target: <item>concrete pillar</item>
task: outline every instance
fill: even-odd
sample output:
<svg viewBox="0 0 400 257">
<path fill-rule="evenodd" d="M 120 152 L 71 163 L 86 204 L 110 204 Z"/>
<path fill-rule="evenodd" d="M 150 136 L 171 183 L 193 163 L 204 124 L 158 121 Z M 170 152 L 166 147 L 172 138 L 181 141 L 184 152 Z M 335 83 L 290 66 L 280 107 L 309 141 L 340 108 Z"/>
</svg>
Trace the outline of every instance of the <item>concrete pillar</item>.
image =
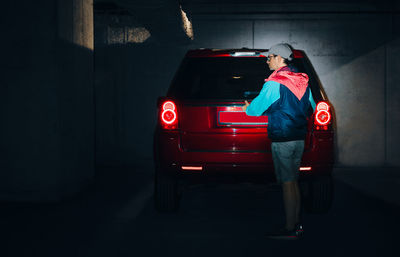
<svg viewBox="0 0 400 257">
<path fill-rule="evenodd" d="M 23 0 L 7 3 L 3 12 L 3 19 L 7 22 L 1 24 L 3 35 L 8 40 L 3 40 L 1 47 L 2 55 L 1 65 L 5 75 L 1 84 L 0 99 L 1 104 L 0 155 L 0 200 L 43 201 L 54 201 L 80 190 L 94 175 L 94 133 L 93 74 L 93 0 L 56 1 L 48 0 L 39 2 Z"/>
</svg>

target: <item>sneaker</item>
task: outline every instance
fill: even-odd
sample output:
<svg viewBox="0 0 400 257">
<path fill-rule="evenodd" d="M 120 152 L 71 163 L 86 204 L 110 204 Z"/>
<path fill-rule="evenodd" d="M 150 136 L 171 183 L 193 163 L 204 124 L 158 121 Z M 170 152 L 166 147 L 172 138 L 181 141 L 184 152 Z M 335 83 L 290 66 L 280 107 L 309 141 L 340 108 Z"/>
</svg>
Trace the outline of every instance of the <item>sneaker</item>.
<svg viewBox="0 0 400 257">
<path fill-rule="evenodd" d="M 290 240 L 297 240 L 301 238 L 302 234 L 298 233 L 297 228 L 293 230 L 288 230 L 285 228 L 279 230 L 278 231 L 267 234 L 267 237 L 271 239 Z"/>
<path fill-rule="evenodd" d="M 295 230 L 297 234 L 298 237 L 301 238 L 305 235 L 304 234 L 303 225 L 299 223 L 297 224 L 296 225 Z"/>
</svg>

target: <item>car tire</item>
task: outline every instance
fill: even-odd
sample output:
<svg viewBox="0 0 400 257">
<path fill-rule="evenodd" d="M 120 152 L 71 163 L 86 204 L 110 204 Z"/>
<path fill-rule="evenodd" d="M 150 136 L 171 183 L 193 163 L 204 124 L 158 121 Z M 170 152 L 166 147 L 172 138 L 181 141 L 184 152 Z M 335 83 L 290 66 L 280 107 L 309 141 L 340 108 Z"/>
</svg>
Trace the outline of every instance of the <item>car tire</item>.
<svg viewBox="0 0 400 257">
<path fill-rule="evenodd" d="M 155 206 L 157 211 L 162 212 L 168 212 L 177 211 L 179 204 L 179 191 L 178 182 L 176 178 L 160 169 L 157 169 L 155 175 Z"/>
<path fill-rule="evenodd" d="M 306 182 L 301 185 L 303 197 L 303 201 L 305 210 L 310 213 L 324 213 L 328 212 L 331 207 L 333 200 L 333 193 L 334 189 L 332 177 L 330 176 L 322 176 Z"/>
</svg>

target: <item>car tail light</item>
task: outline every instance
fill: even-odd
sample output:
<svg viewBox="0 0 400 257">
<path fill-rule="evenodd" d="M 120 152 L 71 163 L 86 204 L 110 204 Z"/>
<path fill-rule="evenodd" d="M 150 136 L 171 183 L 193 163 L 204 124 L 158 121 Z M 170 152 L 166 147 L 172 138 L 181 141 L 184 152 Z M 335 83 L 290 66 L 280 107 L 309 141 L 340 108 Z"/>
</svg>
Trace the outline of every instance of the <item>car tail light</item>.
<svg viewBox="0 0 400 257">
<path fill-rule="evenodd" d="M 172 101 L 165 101 L 162 105 L 162 107 L 160 113 L 161 124 L 164 129 L 176 129 L 177 127 L 178 119 L 177 115 L 177 111 L 175 103 Z"/>
<path fill-rule="evenodd" d="M 314 121 L 315 129 L 318 130 L 328 130 L 328 125 L 330 124 L 331 120 L 331 114 L 329 104 L 326 102 L 319 102 L 316 107 L 316 113 L 315 111 Z"/>
</svg>

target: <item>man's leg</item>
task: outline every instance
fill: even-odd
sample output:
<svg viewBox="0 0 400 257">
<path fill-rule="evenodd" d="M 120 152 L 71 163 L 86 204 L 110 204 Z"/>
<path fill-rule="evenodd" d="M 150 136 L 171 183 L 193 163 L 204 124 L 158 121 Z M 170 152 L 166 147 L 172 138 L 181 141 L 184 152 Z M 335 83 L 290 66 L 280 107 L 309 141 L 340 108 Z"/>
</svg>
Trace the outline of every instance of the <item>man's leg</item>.
<svg viewBox="0 0 400 257">
<path fill-rule="evenodd" d="M 304 141 L 300 141 L 280 142 L 279 143 L 273 142 L 271 145 L 272 154 L 274 163 L 275 172 L 278 182 L 284 180 L 282 181 L 290 180 L 286 182 L 282 182 L 283 196 L 284 205 L 286 217 L 286 228 L 292 231 L 300 220 L 301 201 L 301 197 L 298 182 L 297 183 L 298 172 L 304 147 Z"/>
<path fill-rule="evenodd" d="M 304 149 L 304 140 L 300 140 L 295 142 L 295 148 L 293 157 L 294 163 L 293 161 L 294 166 L 293 169 L 296 173 L 296 179 L 294 182 L 295 191 L 296 197 L 296 219 L 295 224 L 301 223 L 300 222 L 301 202 L 301 196 L 299 184 L 298 182 L 299 170 Z"/>
<path fill-rule="evenodd" d="M 300 198 L 300 194 L 299 190 L 298 183 L 297 181 L 291 181 L 289 182 L 285 182 L 282 184 L 283 190 L 283 195 L 284 205 L 286 216 L 286 229 L 291 230 L 295 229 L 296 224 L 299 222 L 300 206 L 301 201 Z"/>
<path fill-rule="evenodd" d="M 295 224 L 296 224 L 300 223 L 300 219 L 301 205 L 301 195 L 298 181 L 295 181 L 295 185 L 296 199 L 296 220 Z"/>
</svg>

